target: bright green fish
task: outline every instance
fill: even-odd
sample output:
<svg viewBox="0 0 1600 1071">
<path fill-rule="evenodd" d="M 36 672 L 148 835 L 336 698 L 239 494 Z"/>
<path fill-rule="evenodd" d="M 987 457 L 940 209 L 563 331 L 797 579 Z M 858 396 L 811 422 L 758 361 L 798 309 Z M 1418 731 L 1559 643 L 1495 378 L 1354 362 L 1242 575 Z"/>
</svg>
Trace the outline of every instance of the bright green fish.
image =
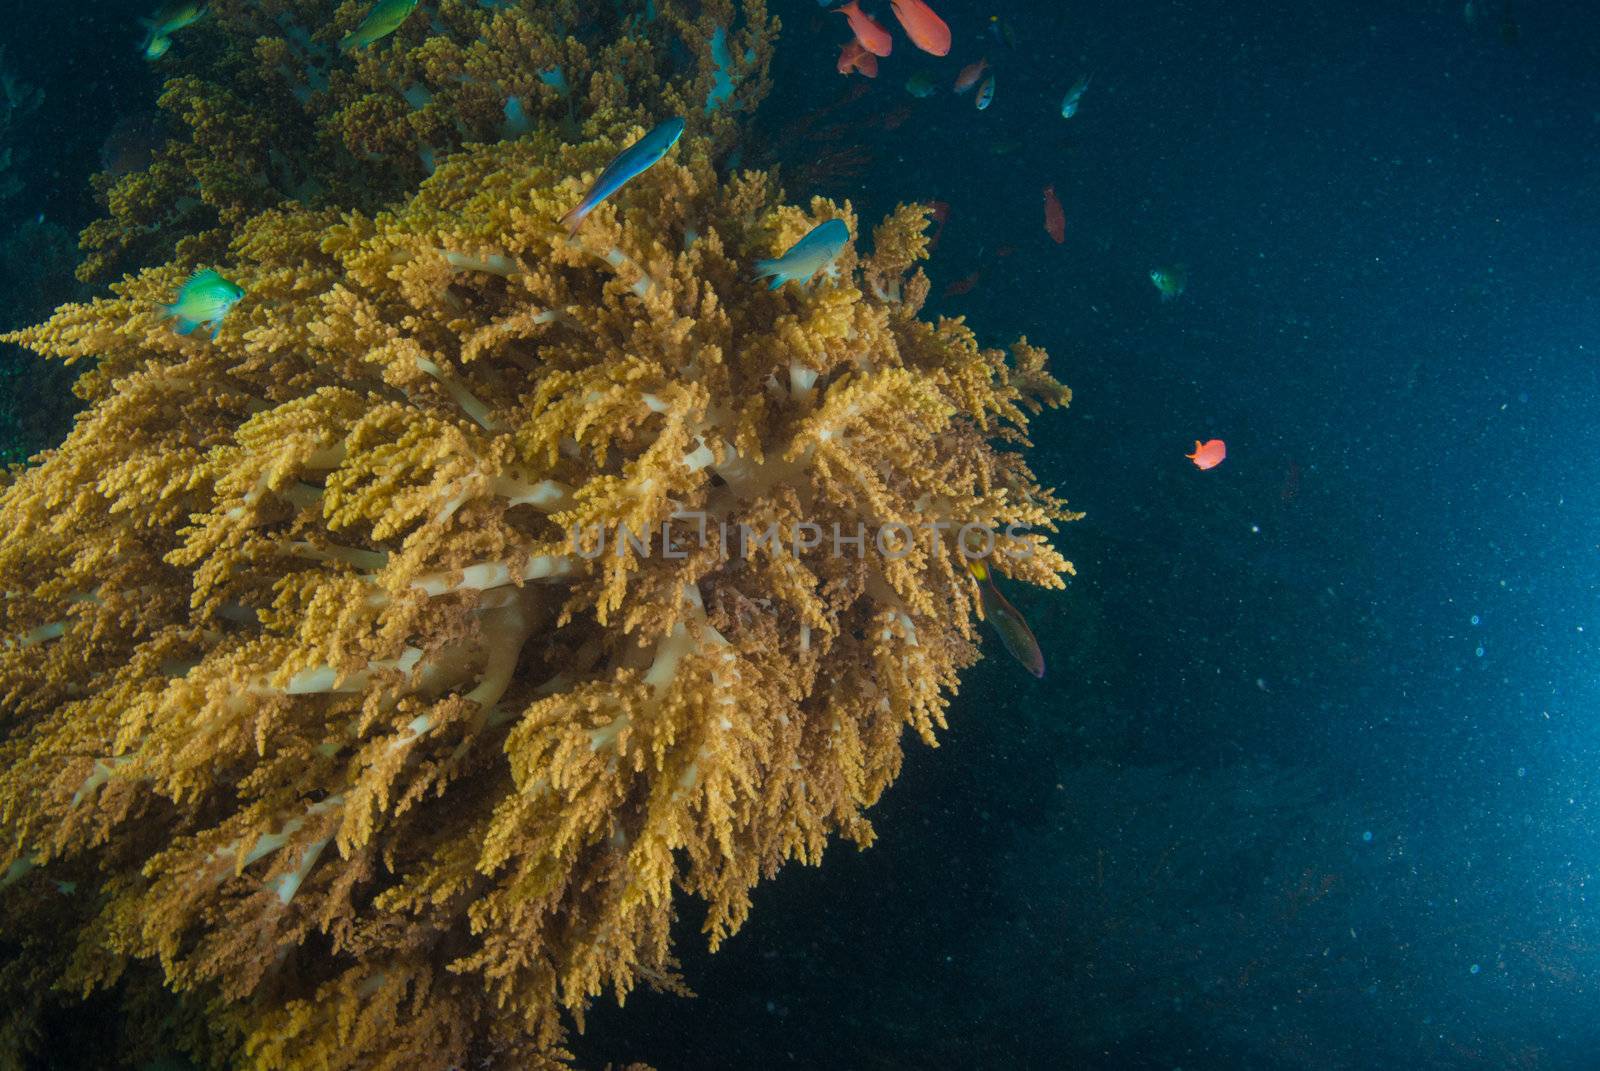
<svg viewBox="0 0 1600 1071">
<path fill-rule="evenodd" d="M 223 319 L 231 308 L 244 296 L 244 290 L 214 270 L 209 269 L 192 276 L 180 289 L 175 303 L 161 306 L 163 315 L 175 319 L 174 330 L 181 335 L 188 335 L 202 325 L 211 327 L 211 338 L 215 338 Z"/>
<path fill-rule="evenodd" d="M 148 60 L 158 59 L 170 49 L 172 34 L 194 23 L 206 14 L 207 9 L 203 0 L 171 0 L 148 18 L 140 19 L 140 24 L 145 27 L 147 35 L 141 49 Z"/>
<path fill-rule="evenodd" d="M 1182 294 L 1186 288 L 1187 278 L 1187 270 L 1180 265 L 1172 268 L 1151 270 L 1149 277 L 1160 293 L 1163 301 L 1173 300 Z"/>
<path fill-rule="evenodd" d="M 356 49 L 366 47 L 394 32 L 415 9 L 418 0 L 379 0 L 357 27 L 340 41 L 340 49 L 347 52 Z"/>
<path fill-rule="evenodd" d="M 1035 677 L 1042 678 L 1046 669 L 1042 652 L 1023 615 L 1002 595 L 983 561 L 968 561 L 968 568 L 978 583 L 981 603 L 985 617 L 994 628 L 1008 652 Z"/>
</svg>

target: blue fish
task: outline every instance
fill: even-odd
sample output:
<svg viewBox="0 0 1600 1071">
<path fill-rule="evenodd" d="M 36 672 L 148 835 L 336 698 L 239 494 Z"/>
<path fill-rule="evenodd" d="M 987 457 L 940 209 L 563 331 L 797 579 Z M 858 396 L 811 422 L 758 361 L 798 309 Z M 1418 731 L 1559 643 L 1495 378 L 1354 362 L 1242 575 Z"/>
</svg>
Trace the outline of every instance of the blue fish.
<svg viewBox="0 0 1600 1071">
<path fill-rule="evenodd" d="M 1081 100 L 1091 81 L 1092 73 L 1079 79 L 1067 93 L 1062 101 L 1061 114 L 1063 118 L 1072 118 L 1078 111 Z"/>
<path fill-rule="evenodd" d="M 211 338 L 215 338 L 226 314 L 245 294 L 241 288 L 215 271 L 209 269 L 192 276 L 180 289 L 175 303 L 161 306 L 163 315 L 175 319 L 174 330 L 181 335 L 188 335 L 202 325 L 211 327 Z"/>
<path fill-rule="evenodd" d="M 815 227 L 777 258 L 757 261 L 755 279 L 771 278 L 768 289 L 776 289 L 792 279 L 807 282 L 818 272 L 828 268 L 850 239 L 849 228 L 843 220 L 831 219 Z"/>
<path fill-rule="evenodd" d="M 575 234 L 588 214 L 604 200 L 622 188 L 626 183 L 658 162 L 676 142 L 684 131 L 685 123 L 682 118 L 673 118 L 658 125 L 619 154 L 600 174 L 579 204 L 563 216 L 561 222 L 569 234 Z"/>
</svg>

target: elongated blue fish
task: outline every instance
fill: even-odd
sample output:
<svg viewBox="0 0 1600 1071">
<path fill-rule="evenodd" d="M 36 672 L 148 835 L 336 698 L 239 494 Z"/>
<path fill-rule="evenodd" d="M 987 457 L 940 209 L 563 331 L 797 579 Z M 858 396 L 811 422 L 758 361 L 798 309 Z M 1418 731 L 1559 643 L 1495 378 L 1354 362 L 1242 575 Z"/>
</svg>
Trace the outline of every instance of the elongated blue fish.
<svg viewBox="0 0 1600 1071">
<path fill-rule="evenodd" d="M 807 283 L 819 272 L 829 267 L 850 239 L 849 228 L 842 219 L 831 219 L 816 226 L 777 258 L 756 261 L 755 279 L 770 278 L 768 290 L 776 289 L 792 279 Z"/>
<path fill-rule="evenodd" d="M 364 48 L 394 32 L 416 8 L 417 0 L 378 0 L 360 24 L 340 41 L 339 46 L 342 51 Z"/>
<path fill-rule="evenodd" d="M 1078 111 L 1082 98 L 1092 79 L 1092 74 L 1086 74 L 1075 83 L 1063 98 L 1060 115 L 1064 118 L 1072 118 Z"/>
<path fill-rule="evenodd" d="M 1042 678 L 1046 669 L 1042 652 L 1024 617 L 999 591 L 984 561 L 968 561 L 969 570 L 978 582 L 981 603 L 985 617 L 995 629 L 1007 651 L 1035 677 Z"/>
<path fill-rule="evenodd" d="M 604 200 L 622 188 L 626 183 L 658 162 L 676 142 L 683 132 L 685 124 L 683 118 L 674 118 L 661 123 L 620 153 L 602 172 L 589 189 L 581 202 L 563 216 L 561 222 L 569 234 L 575 234 L 588 214 Z"/>
<path fill-rule="evenodd" d="M 211 327 L 211 337 L 215 338 L 226 313 L 245 295 L 243 290 L 214 270 L 208 269 L 193 276 L 181 286 L 175 303 L 161 306 L 162 314 L 175 320 L 174 329 L 178 334 L 187 335 L 202 325 Z"/>
</svg>

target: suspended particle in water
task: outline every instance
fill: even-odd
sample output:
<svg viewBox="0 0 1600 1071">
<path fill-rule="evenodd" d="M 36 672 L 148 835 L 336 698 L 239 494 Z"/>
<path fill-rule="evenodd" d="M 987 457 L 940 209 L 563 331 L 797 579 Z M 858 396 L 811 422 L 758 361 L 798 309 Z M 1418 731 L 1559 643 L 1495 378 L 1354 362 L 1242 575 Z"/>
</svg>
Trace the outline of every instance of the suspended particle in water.
<svg viewBox="0 0 1600 1071">
<path fill-rule="evenodd" d="M 1471 616 L 1470 623 L 1474 626 L 1479 625 L 1481 620 L 1479 614 L 1474 614 Z"/>
<path fill-rule="evenodd" d="M 1480 964 L 1475 963 L 1470 966 L 1469 970 L 1472 975 L 1476 975 L 1480 973 L 1481 968 Z"/>
<path fill-rule="evenodd" d="M 1478 646 L 1475 651 L 1476 657 L 1480 658 L 1484 657 L 1485 651 L 1484 647 Z"/>
<path fill-rule="evenodd" d="M 1373 839 L 1373 832 L 1369 830 L 1362 833 L 1362 838 L 1363 842 L 1370 843 Z"/>
</svg>

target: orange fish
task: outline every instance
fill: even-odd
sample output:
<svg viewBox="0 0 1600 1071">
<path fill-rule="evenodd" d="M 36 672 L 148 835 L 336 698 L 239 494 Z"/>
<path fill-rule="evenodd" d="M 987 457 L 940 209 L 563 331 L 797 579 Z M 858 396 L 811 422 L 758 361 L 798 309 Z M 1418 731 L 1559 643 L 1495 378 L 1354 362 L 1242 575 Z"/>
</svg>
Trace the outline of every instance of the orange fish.
<svg viewBox="0 0 1600 1071">
<path fill-rule="evenodd" d="M 950 207 L 948 203 L 941 201 L 934 201 L 929 204 L 931 220 L 936 223 L 936 227 L 928 242 L 927 250 L 931 252 L 936 249 L 950 214 Z"/>
<path fill-rule="evenodd" d="M 947 24 L 922 0 L 891 0 L 892 12 L 917 47 L 930 54 L 941 57 L 948 54 L 951 44 L 951 32 Z"/>
<path fill-rule="evenodd" d="M 986 57 L 963 68 L 958 75 L 952 88 L 956 94 L 962 94 L 974 87 L 988 67 L 988 63 Z"/>
<path fill-rule="evenodd" d="M 1198 469 L 1207 470 L 1215 467 L 1223 461 L 1226 455 L 1225 443 L 1219 439 L 1213 439 L 1203 443 L 1196 439 L 1194 452 L 1185 456 L 1193 461 Z"/>
<path fill-rule="evenodd" d="M 909 104 L 902 105 L 885 113 L 878 119 L 878 123 L 883 129 L 891 131 L 898 129 L 911 117 L 913 110 Z"/>
<path fill-rule="evenodd" d="M 858 72 L 869 78 L 875 78 L 877 74 L 877 57 L 866 51 L 857 40 L 853 39 L 841 46 L 841 51 L 837 64 L 838 73 L 848 76 L 853 72 Z"/>
<path fill-rule="evenodd" d="M 943 297 L 956 296 L 968 293 L 974 289 L 981 276 L 981 272 L 976 271 L 963 278 L 955 281 L 947 285 L 942 292 Z"/>
<path fill-rule="evenodd" d="M 884 27 L 862 12 L 859 6 L 859 0 L 850 0 L 850 2 L 833 10 L 846 15 L 849 25 L 857 40 L 867 52 L 880 57 L 886 57 L 890 55 L 892 47 L 892 38 Z"/>
<path fill-rule="evenodd" d="M 1065 225 L 1063 209 L 1056 195 L 1052 185 L 1047 185 L 1044 189 L 1044 209 L 1045 229 L 1052 239 L 1059 244 L 1064 241 Z"/>
<path fill-rule="evenodd" d="M 1300 483 L 1301 469 L 1291 458 L 1288 463 L 1283 482 L 1280 489 L 1280 500 L 1286 505 L 1293 504 L 1297 496 Z"/>
</svg>

